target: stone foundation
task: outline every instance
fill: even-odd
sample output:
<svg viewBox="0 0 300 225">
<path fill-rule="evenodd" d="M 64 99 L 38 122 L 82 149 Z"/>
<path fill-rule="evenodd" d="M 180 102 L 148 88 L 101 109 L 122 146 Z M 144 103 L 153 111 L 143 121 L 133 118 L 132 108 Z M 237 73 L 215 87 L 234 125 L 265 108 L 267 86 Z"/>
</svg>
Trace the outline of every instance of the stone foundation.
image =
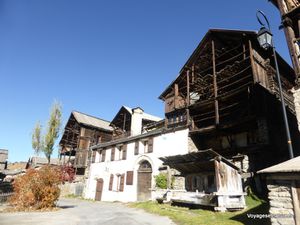
<svg viewBox="0 0 300 225">
<path fill-rule="evenodd" d="M 290 184 L 281 183 L 283 184 L 271 184 L 267 185 L 269 192 L 268 196 L 270 201 L 270 210 L 269 210 L 271 217 L 271 221 L 272 225 L 291 225 L 295 224 L 294 216 L 293 203 Z"/>
</svg>

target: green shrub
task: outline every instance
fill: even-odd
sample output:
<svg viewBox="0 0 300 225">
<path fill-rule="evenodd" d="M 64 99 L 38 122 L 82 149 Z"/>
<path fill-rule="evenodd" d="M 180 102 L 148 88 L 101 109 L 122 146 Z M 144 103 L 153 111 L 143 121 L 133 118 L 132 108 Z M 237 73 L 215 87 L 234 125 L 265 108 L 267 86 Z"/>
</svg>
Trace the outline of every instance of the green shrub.
<svg viewBox="0 0 300 225">
<path fill-rule="evenodd" d="M 163 189 L 167 189 L 167 174 L 165 173 L 161 173 L 155 176 L 156 187 Z"/>
</svg>

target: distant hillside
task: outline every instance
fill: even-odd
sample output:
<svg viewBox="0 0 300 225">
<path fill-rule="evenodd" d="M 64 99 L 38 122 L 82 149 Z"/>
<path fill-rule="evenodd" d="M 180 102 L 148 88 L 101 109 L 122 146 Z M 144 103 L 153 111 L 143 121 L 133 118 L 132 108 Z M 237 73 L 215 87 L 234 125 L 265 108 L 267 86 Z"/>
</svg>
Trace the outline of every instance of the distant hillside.
<svg viewBox="0 0 300 225">
<path fill-rule="evenodd" d="M 25 169 L 27 162 L 16 162 L 12 163 L 8 163 L 8 170 L 12 170 Z"/>
</svg>

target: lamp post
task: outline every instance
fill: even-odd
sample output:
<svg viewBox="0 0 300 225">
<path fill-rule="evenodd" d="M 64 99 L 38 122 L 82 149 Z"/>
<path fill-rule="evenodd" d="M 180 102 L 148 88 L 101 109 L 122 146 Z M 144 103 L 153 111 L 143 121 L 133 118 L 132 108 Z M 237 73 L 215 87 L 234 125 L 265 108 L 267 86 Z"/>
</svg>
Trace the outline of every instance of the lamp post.
<svg viewBox="0 0 300 225">
<path fill-rule="evenodd" d="M 265 49 L 266 50 L 270 48 L 272 48 L 274 59 L 276 71 L 276 75 L 278 83 L 280 96 L 284 122 L 285 126 L 288 147 L 290 159 L 294 157 L 292 143 L 289 128 L 287 117 L 286 109 L 283 95 L 280 75 L 278 65 L 275 48 L 273 41 L 272 35 L 269 22 L 266 16 L 262 11 L 258 10 L 256 14 L 257 19 L 261 26 L 262 26 L 259 31 L 257 35 L 257 39 L 261 47 Z M 265 23 L 262 22 L 260 15 L 264 19 L 267 25 L 267 27 L 266 28 Z"/>
</svg>

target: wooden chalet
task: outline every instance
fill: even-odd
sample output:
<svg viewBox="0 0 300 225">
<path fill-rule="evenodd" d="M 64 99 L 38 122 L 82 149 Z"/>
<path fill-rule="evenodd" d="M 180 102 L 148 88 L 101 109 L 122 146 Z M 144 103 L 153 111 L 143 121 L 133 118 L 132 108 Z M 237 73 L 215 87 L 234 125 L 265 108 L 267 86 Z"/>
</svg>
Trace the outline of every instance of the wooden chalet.
<svg viewBox="0 0 300 225">
<path fill-rule="evenodd" d="M 243 171 L 249 175 L 258 170 L 278 163 L 288 159 L 287 141 L 284 128 L 284 124 L 280 104 L 278 87 L 275 74 L 275 68 L 272 53 L 261 48 L 256 38 L 258 33 L 251 31 L 215 29 L 211 29 L 207 33 L 183 67 L 180 71 L 178 76 L 164 91 L 159 98 L 165 102 L 165 126 L 169 128 L 183 126 L 189 126 L 189 135 L 199 150 L 204 149 L 212 149 L 219 154 L 239 164 Z M 292 93 L 289 91 L 295 86 L 295 73 L 285 60 L 277 54 L 283 87 L 283 92 L 287 110 L 295 157 L 300 154 L 300 137 L 298 132 Z"/>
<path fill-rule="evenodd" d="M 92 146 L 102 142 L 110 141 L 112 138 L 113 129 L 109 126 L 110 122 L 99 118 L 75 111 L 73 111 L 70 116 L 66 125 L 64 131 L 62 138 L 59 143 L 60 147 L 60 154 L 64 163 L 68 162 L 72 164 L 76 170 L 76 175 L 84 175 L 85 170 L 88 166 L 88 161 L 90 152 L 89 149 Z"/>
</svg>

